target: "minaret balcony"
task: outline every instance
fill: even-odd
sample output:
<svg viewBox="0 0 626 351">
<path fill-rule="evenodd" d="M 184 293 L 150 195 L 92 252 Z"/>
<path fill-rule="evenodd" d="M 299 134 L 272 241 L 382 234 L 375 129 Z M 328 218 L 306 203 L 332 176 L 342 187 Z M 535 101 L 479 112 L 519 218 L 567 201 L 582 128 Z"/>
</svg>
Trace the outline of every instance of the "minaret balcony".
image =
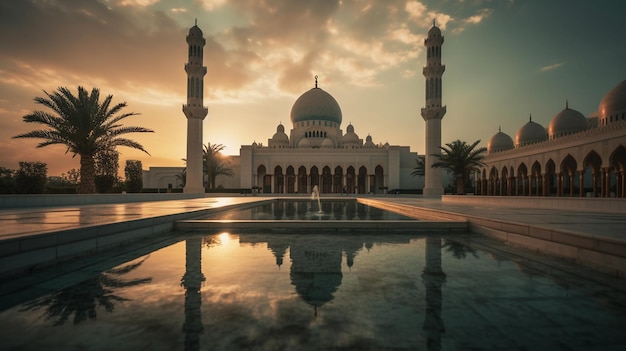
<svg viewBox="0 0 626 351">
<path fill-rule="evenodd" d="M 185 115 L 188 119 L 190 118 L 199 119 L 203 119 L 207 116 L 208 112 L 208 108 L 204 106 L 194 105 L 184 105 L 183 104 L 182 109 Z"/>
<path fill-rule="evenodd" d="M 436 107 L 430 107 L 422 108 L 421 110 L 421 114 L 424 120 L 442 119 L 446 113 L 446 106 L 438 106 Z"/>
</svg>

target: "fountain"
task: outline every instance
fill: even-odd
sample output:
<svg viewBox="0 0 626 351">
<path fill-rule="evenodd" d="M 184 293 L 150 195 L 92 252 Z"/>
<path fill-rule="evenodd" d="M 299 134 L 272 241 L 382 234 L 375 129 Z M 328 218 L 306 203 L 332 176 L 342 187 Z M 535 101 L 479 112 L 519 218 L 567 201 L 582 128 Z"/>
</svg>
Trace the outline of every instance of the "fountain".
<svg viewBox="0 0 626 351">
<path fill-rule="evenodd" d="M 322 209 L 321 208 L 321 204 L 318 186 L 316 184 L 313 188 L 311 198 L 311 200 L 315 200 L 316 198 L 318 205 L 318 213 L 323 213 Z"/>
</svg>

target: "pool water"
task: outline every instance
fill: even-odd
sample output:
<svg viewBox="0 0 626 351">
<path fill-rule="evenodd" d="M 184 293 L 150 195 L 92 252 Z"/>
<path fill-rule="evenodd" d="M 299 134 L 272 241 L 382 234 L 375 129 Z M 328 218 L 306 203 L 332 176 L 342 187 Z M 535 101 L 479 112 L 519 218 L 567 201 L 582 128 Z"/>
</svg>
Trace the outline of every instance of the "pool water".
<svg viewBox="0 0 626 351">
<path fill-rule="evenodd" d="M 251 207 L 246 207 L 218 213 L 214 215 L 205 217 L 208 219 L 213 218 L 223 220 L 411 220 L 415 221 L 416 219 L 393 212 L 384 210 L 374 207 L 359 203 L 354 199 L 348 200 L 328 199 L 324 198 L 319 202 L 315 200 L 293 199 L 282 199 L 267 201 Z"/>
<path fill-rule="evenodd" d="M 0 337 L 2 349 L 23 350 L 358 350 L 626 350 L 626 309 L 623 290 L 616 290 L 595 281 L 564 273 L 518 256 L 437 236 L 405 235 L 239 234 L 220 233 L 207 235 L 187 234 L 179 241 L 150 252 L 119 252 L 120 257 L 48 279 L 37 279 L 12 304 L 2 303 L 0 311 Z"/>
</svg>

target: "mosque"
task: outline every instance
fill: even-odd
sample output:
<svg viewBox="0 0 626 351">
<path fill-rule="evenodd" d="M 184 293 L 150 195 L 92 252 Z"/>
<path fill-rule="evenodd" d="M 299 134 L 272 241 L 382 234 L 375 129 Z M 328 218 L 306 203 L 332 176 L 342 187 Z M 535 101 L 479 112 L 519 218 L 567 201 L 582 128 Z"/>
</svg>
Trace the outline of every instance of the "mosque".
<svg viewBox="0 0 626 351">
<path fill-rule="evenodd" d="M 484 161 L 485 165 L 475 176 L 477 194 L 496 196 L 554 196 L 577 197 L 626 197 L 626 79 L 607 92 L 599 104 L 598 112 L 588 117 L 570 107 L 566 100 L 564 109 L 555 114 L 546 128 L 531 119 L 515 133 L 515 140 L 501 130 L 491 137 L 487 146 L 488 154 Z"/>
<path fill-rule="evenodd" d="M 432 155 L 441 152 L 441 121 L 447 111 L 442 102 L 442 76 L 446 67 L 440 62 L 444 38 L 434 22 L 424 42 L 428 58 L 422 72 L 426 82 L 425 107 L 420 110 L 425 123 L 425 177 L 412 177 L 418 155 L 407 146 L 374 143 L 369 134 L 363 142 L 350 122 L 345 132 L 341 129 L 343 118 L 339 104 L 330 94 L 318 86 L 317 75 L 314 88 L 303 93 L 293 104 L 290 116 L 292 127 L 288 135 L 281 123 L 265 146 L 257 142 L 241 146 L 240 155 L 230 157 L 229 167 L 234 170 L 234 177 L 218 177 L 217 185 L 227 189 L 254 189 L 268 194 L 311 193 L 315 186 L 323 193 L 377 194 L 396 189 L 422 189 L 425 196 L 441 195 L 446 178 L 441 169 L 429 167 L 436 161 Z M 588 117 L 572 108 L 565 101 L 565 108 L 554 116 L 546 128 L 530 118 L 517 132 L 514 139 L 501 130 L 490 138 L 484 166 L 473 175 L 476 195 L 505 196 L 626 197 L 626 81 L 622 81 L 604 96 L 596 113 Z M 187 36 L 189 59 L 185 67 L 188 76 L 187 102 L 182 109 L 188 121 L 187 152 L 188 167 L 184 192 L 204 193 L 202 170 L 202 122 L 208 110 L 203 105 L 203 79 L 207 69 L 202 65 L 204 40 L 202 32 L 196 23 Z M 183 167 L 150 167 L 143 179 L 145 188 L 179 187 Z"/>
<path fill-rule="evenodd" d="M 349 123 L 344 134 L 341 128 L 342 122 L 342 111 L 336 100 L 328 93 L 319 87 L 316 78 L 315 86 L 300 96 L 292 106 L 290 116 L 292 127 L 288 136 L 283 125 L 279 124 L 274 135 L 268 139 L 267 146 L 255 143 L 241 146 L 240 155 L 240 183 L 242 188 L 260 188 L 263 193 L 310 193 L 316 185 L 321 193 L 383 193 L 386 189 L 411 188 L 419 188 L 418 179 L 410 175 L 416 165 L 417 153 L 411 152 L 409 147 L 374 143 L 372 136 L 368 135 L 364 140 L 358 136 L 353 125 Z"/>
<path fill-rule="evenodd" d="M 301 95 L 293 104 L 290 115 L 292 127 L 287 135 L 285 126 L 278 124 L 276 132 L 265 145 L 254 142 L 250 145 L 241 145 L 239 156 L 231 156 L 228 165 L 236 174 L 232 177 L 218 177 L 215 185 L 228 189 L 248 189 L 270 194 L 310 193 L 316 185 L 320 193 L 341 194 L 378 194 L 397 189 L 414 190 L 424 188 L 424 178 L 412 176 L 419 155 L 406 146 L 375 143 L 372 136 L 368 135 L 365 140 L 358 135 L 351 123 L 346 126 L 345 134 L 342 128 L 343 115 L 339 104 L 333 96 L 318 86 L 318 80 L 316 75 L 314 87 Z M 202 65 L 204 40 L 202 32 L 196 23 L 190 30 L 186 40 L 189 46 L 189 59 L 185 67 L 188 76 L 187 93 L 187 104 L 182 107 L 188 121 L 187 136 L 187 163 L 185 192 L 194 193 L 204 192 L 201 169 L 202 149 L 202 122 L 207 113 L 207 108 L 202 105 L 203 79 L 207 69 Z M 440 140 L 440 120 L 445 112 L 445 107 L 441 108 L 441 75 L 443 71 L 440 61 L 440 50 L 429 49 L 429 62 L 437 65 L 436 69 L 426 69 L 431 86 L 422 115 L 426 112 L 431 124 L 439 123 L 439 128 L 431 128 L 431 133 L 439 134 L 426 139 Z M 143 176 L 144 188 L 179 187 L 183 167 L 151 167 Z M 439 38 L 426 46 L 441 45 L 443 38 L 438 28 L 434 26 L 429 33 Z M 435 192 L 442 190 L 440 176 L 435 181 Z M 438 151 L 440 144 L 434 145 L 433 153 Z M 190 161 L 194 163 L 193 170 Z"/>
</svg>

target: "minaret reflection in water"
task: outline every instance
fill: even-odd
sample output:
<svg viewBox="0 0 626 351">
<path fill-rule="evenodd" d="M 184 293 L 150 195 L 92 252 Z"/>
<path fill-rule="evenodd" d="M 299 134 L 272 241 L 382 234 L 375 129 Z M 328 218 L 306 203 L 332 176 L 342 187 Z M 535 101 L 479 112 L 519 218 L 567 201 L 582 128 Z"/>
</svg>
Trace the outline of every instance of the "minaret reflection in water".
<svg viewBox="0 0 626 351">
<path fill-rule="evenodd" d="M 202 237 L 191 237 L 186 240 L 186 254 L 185 273 L 181 280 L 181 284 L 185 289 L 185 319 L 182 330 L 185 334 L 185 350 L 200 350 L 200 335 L 203 331 L 201 304 L 201 289 L 202 283 L 206 280 L 201 270 L 201 259 L 202 245 L 203 241 Z"/>
<path fill-rule="evenodd" d="M 446 281 L 446 275 L 442 269 L 442 238 L 427 236 L 426 238 L 425 257 L 425 266 L 422 275 L 422 281 L 424 285 L 426 293 L 426 308 L 425 319 L 423 325 L 423 329 L 426 333 L 427 343 L 427 350 L 432 351 L 441 350 L 441 334 L 445 331 L 444 322 L 441 316 L 442 308 L 442 287 Z"/>
</svg>

